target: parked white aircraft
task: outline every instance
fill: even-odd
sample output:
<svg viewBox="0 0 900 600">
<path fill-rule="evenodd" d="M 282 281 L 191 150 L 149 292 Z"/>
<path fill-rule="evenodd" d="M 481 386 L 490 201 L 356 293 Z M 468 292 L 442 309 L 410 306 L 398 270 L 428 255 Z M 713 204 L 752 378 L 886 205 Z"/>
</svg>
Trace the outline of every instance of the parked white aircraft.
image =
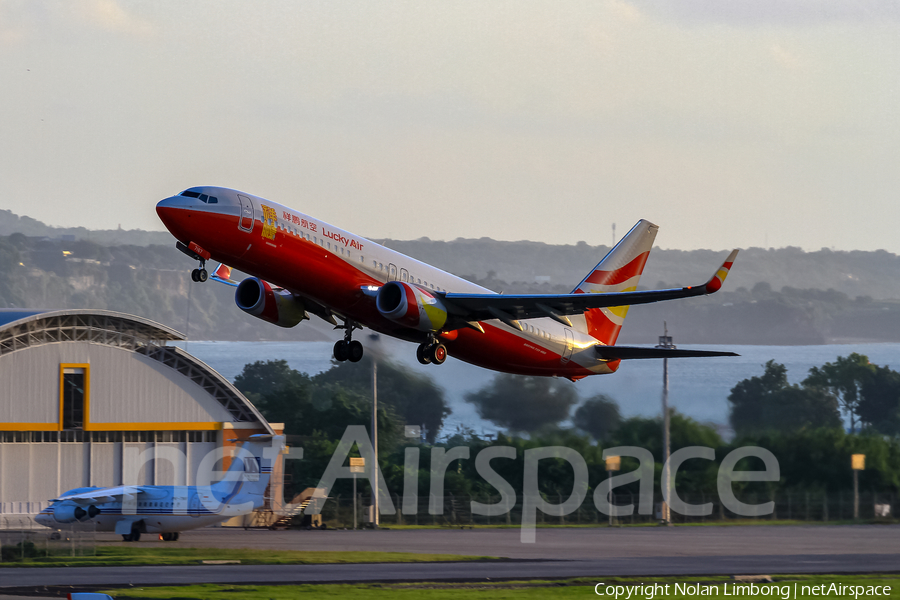
<svg viewBox="0 0 900 600">
<path fill-rule="evenodd" d="M 124 541 L 138 541 L 143 533 L 160 533 L 165 541 L 177 541 L 180 532 L 217 523 L 236 516 L 247 514 L 262 506 L 264 493 L 268 485 L 274 461 L 284 446 L 284 435 L 253 435 L 239 448 L 222 480 L 209 486 L 123 486 L 108 488 L 89 487 L 73 489 L 50 501 L 51 505 L 36 516 L 35 520 L 42 525 L 53 528 L 74 522 L 95 523 L 97 531 L 114 531 L 123 536 Z"/>
</svg>

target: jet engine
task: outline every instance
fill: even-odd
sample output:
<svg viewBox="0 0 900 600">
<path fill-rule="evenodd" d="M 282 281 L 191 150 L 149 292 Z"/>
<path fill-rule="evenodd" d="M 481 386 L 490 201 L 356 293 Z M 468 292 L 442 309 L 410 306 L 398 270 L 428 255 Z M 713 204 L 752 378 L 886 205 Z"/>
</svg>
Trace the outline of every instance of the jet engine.
<svg viewBox="0 0 900 600">
<path fill-rule="evenodd" d="M 444 326 L 448 318 L 448 313 L 445 305 L 440 299 L 424 289 L 407 283 L 393 281 L 387 283 L 380 288 L 376 297 L 376 306 L 379 312 L 385 317 L 400 324 L 423 331 L 440 331 Z"/>
<path fill-rule="evenodd" d="M 93 518 L 101 512 L 95 505 L 91 505 L 85 509 L 73 502 L 69 501 L 62 501 L 54 506 L 53 516 L 56 521 L 60 523 L 70 523 L 76 521 L 83 522 Z"/>
<path fill-rule="evenodd" d="M 289 291 L 278 288 L 274 288 L 267 282 L 254 277 L 243 279 L 237 288 L 235 295 L 235 301 L 239 309 L 249 314 L 284 328 L 293 327 L 303 320 L 309 318 L 303 302 Z"/>
</svg>

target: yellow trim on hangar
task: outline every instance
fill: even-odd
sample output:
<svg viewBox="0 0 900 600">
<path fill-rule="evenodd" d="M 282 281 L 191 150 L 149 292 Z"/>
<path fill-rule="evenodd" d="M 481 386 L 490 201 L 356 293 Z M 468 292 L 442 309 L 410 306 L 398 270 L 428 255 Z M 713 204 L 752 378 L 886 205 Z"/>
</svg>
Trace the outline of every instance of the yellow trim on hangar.
<svg viewBox="0 0 900 600">
<path fill-rule="evenodd" d="M 222 422 L 138 422 L 134 423 L 94 423 L 85 425 L 85 431 L 203 431 L 220 430 L 224 427 Z"/>
<path fill-rule="evenodd" d="M 59 423 L 0 423 L 0 431 L 59 431 Z"/>
<path fill-rule="evenodd" d="M 168 422 L 166 423 L 97 423 L 86 425 L 84 431 L 217 431 L 223 429 L 223 422 Z M 0 423 L 0 431 L 59 431 L 59 425 L 55 423 Z"/>
</svg>

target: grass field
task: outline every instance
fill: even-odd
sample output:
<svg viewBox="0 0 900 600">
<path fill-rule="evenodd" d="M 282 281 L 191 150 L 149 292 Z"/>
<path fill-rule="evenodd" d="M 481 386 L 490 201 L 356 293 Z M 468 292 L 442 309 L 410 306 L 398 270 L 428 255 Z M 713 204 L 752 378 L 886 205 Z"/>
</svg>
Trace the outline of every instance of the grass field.
<svg viewBox="0 0 900 600">
<path fill-rule="evenodd" d="M 601 581 L 607 585 L 632 586 L 654 584 L 669 585 L 667 593 L 656 594 L 652 600 L 695 598 L 726 595 L 726 590 L 731 592 L 735 583 L 730 577 L 700 577 L 574 579 L 554 581 L 515 581 L 469 584 L 423 583 L 405 584 L 305 585 L 266 586 L 208 585 L 171 587 L 113 589 L 105 591 L 115 598 L 134 600 L 143 599 L 220 600 L 239 598 L 243 600 L 272 600 L 360 598 L 378 600 L 409 600 L 421 598 L 429 600 L 463 600 L 539 598 L 573 598 L 596 597 L 594 586 Z M 890 574 L 871 575 L 787 575 L 773 576 L 773 584 L 755 584 L 769 587 L 764 592 L 758 588 L 756 597 L 749 593 L 740 594 L 738 598 L 757 597 L 787 600 L 827 596 L 854 597 L 853 592 L 843 594 L 803 593 L 803 586 L 836 585 L 861 586 L 865 589 L 875 586 L 891 586 L 888 595 L 879 595 L 878 598 L 900 598 L 900 575 Z M 701 584 L 697 589 L 708 593 L 688 593 L 675 587 L 697 584 Z M 631 600 L 649 600 L 646 594 L 632 593 Z M 601 597 L 616 598 L 612 594 Z M 777 592 L 771 586 L 779 587 Z"/>
<path fill-rule="evenodd" d="M 486 560 L 498 560 L 492 557 L 465 556 L 444 554 L 427 554 L 390 552 L 286 551 L 239 549 L 173 547 L 141 547 L 97 546 L 96 556 L 71 557 L 59 556 L 45 557 L 0 563 L 0 567 L 86 566 L 190 565 L 195 565 L 204 560 L 239 560 L 243 564 L 312 564 L 402 562 L 432 562 Z"/>
</svg>

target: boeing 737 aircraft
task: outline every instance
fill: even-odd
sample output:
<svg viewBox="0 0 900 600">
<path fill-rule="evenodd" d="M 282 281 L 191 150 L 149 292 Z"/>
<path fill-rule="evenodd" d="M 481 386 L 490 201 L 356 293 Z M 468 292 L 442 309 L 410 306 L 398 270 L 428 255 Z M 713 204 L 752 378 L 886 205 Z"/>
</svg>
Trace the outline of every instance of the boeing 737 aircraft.
<svg viewBox="0 0 900 600">
<path fill-rule="evenodd" d="M 273 462 L 284 446 L 284 436 L 252 435 L 232 460 L 223 480 L 208 486 L 124 486 L 109 488 L 90 487 L 73 489 L 63 494 L 34 518 L 39 524 L 53 528 L 76 522 L 96 524 L 96 531 L 114 531 L 123 536 L 124 541 L 139 541 L 142 533 L 160 533 L 164 541 L 177 541 L 180 532 L 217 523 L 233 517 L 249 513 L 263 505 L 263 496 L 271 475 Z"/>
<path fill-rule="evenodd" d="M 589 375 L 613 373 L 623 359 L 735 355 L 729 352 L 717 352 L 618 346 L 614 345 L 630 305 L 710 294 L 720 289 L 738 252 L 734 249 L 713 276 L 701 285 L 661 290 L 635 291 L 659 227 L 641 219 L 569 294 L 529 295 L 499 294 L 295 210 L 252 195 L 221 187 L 194 187 L 157 203 L 157 213 L 184 253 L 200 263 L 191 278 L 200 283 L 210 278 L 205 266 L 211 258 L 221 263 L 211 278 L 237 287 L 235 299 L 239 309 L 281 327 L 292 327 L 313 314 L 344 330 L 344 338 L 334 345 L 334 357 L 339 361 L 360 361 L 364 351 L 360 342 L 352 339 L 353 331 L 363 327 L 418 344 L 417 357 L 422 364 L 442 364 L 448 355 L 493 370 L 517 374 L 567 377 L 574 381 Z M 239 283 L 231 280 L 231 266 L 251 275 Z"/>
</svg>

